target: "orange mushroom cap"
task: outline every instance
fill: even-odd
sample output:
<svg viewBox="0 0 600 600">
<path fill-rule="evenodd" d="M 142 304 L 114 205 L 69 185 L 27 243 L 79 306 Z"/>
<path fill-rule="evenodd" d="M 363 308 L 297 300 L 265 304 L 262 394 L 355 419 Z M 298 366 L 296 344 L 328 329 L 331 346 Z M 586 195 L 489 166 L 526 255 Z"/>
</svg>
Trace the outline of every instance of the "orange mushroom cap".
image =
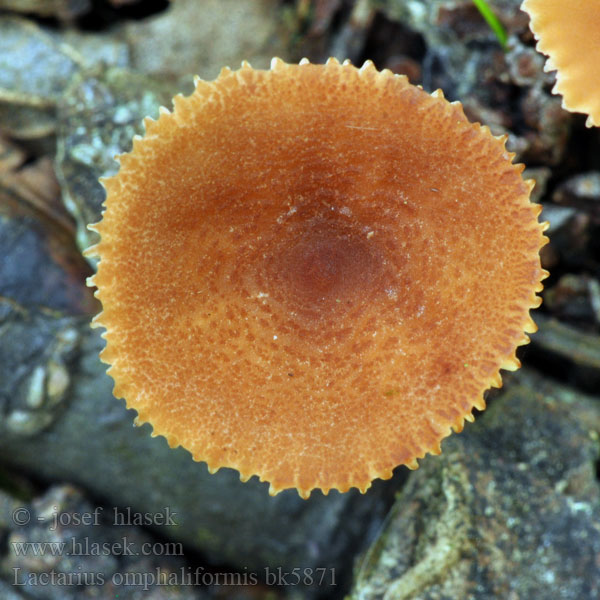
<svg viewBox="0 0 600 600">
<path fill-rule="evenodd" d="M 525 0 L 521 8 L 530 15 L 530 28 L 538 41 L 537 46 L 538 51 L 549 56 L 545 67 L 546 71 L 557 70 L 556 81 L 553 92 L 563 96 L 563 107 L 572 112 L 581 112 L 589 115 L 587 126 L 600 125 L 600 0 Z"/>
<path fill-rule="evenodd" d="M 365 491 L 375 477 L 389 478 L 397 464 L 417 468 L 416 459 L 440 451 L 440 440 L 472 418 L 472 408 L 484 409 L 483 391 L 501 384 L 499 369 L 518 369 L 515 349 L 536 329 L 528 310 L 539 305 L 543 276 L 538 250 L 546 241 L 537 218 L 541 207 L 528 201 L 532 183 L 521 179 L 522 165 L 513 165 L 502 138 L 494 138 L 487 128 L 468 122 L 459 103 L 448 103 L 439 92 L 430 95 L 388 71 L 378 72 L 369 61 L 360 69 L 330 59 L 326 65 L 289 65 L 275 58 L 269 71 L 254 70 L 246 62 L 236 73 L 224 68 L 215 82 L 198 81 L 191 97 L 175 96 L 173 113 L 163 110 L 157 122 L 147 118 L 145 138 L 135 138 L 132 152 L 121 156 L 119 174 L 104 181 L 108 196 L 103 220 L 95 226 L 102 241 L 91 250 L 102 258 L 93 280 L 104 308 L 94 322 L 106 328 L 107 345 L 101 356 L 115 381 L 115 392 L 173 446 L 182 445 L 211 469 L 234 467 L 244 480 L 255 474 L 271 483 L 271 494 L 294 486 L 306 498 L 314 488 Z"/>
</svg>

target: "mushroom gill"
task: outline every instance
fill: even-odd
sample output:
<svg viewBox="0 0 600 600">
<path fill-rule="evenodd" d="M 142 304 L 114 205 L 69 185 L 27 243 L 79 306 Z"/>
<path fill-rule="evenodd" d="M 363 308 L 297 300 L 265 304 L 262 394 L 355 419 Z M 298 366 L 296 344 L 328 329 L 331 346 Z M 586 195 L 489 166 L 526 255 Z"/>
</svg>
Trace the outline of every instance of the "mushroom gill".
<svg viewBox="0 0 600 600">
<path fill-rule="evenodd" d="M 557 70 L 556 81 L 553 92 L 563 96 L 563 107 L 572 112 L 588 113 L 587 126 L 600 126 L 600 0 L 525 0 L 521 8 L 530 15 L 530 27 L 536 38 L 538 51 L 549 56 L 545 67 L 548 71 Z"/>
<path fill-rule="evenodd" d="M 102 221 L 95 226 L 102 239 L 91 251 L 102 258 L 93 281 L 104 309 L 94 322 L 104 328 L 107 345 L 101 356 L 115 382 L 115 392 L 173 446 L 182 445 L 212 470 L 234 467 L 244 480 L 255 474 L 271 483 L 271 494 L 293 486 L 305 498 L 314 488 L 365 491 L 375 477 L 389 478 L 397 464 L 417 468 L 417 458 L 440 451 L 440 440 L 472 418 L 472 408 L 484 409 L 483 391 L 502 384 L 498 369 L 518 369 L 515 349 L 536 329 L 528 311 L 539 305 L 543 277 L 538 251 L 546 240 L 537 218 L 541 207 L 528 201 L 532 183 L 521 179 L 522 165 L 514 165 L 502 139 L 493 137 L 487 128 L 468 122 L 459 103 L 448 103 L 439 92 L 430 95 L 388 71 L 378 72 L 369 61 L 360 69 L 330 59 L 326 65 L 288 64 L 274 58 L 270 71 L 254 70 L 246 63 L 235 73 L 225 67 L 215 82 L 197 81 L 191 97 L 175 96 L 173 113 L 163 109 L 159 120 L 145 120 L 146 135 L 135 139 L 132 152 L 121 156 L 119 174 L 103 181 L 108 195 Z"/>
</svg>

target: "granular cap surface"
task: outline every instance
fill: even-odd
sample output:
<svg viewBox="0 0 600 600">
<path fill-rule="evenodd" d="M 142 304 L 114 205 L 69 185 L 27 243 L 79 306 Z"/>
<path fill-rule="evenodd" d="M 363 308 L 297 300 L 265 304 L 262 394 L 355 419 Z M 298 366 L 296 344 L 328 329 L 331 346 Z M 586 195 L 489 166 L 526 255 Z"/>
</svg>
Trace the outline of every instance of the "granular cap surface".
<svg viewBox="0 0 600 600">
<path fill-rule="evenodd" d="M 388 478 L 397 465 L 417 466 L 416 459 L 440 451 L 440 440 L 472 418 L 472 407 L 484 409 L 483 391 L 502 384 L 498 370 L 518 368 L 515 350 L 535 328 L 528 311 L 537 306 L 543 278 L 538 251 L 545 242 L 538 207 L 529 202 L 531 183 L 524 180 L 501 139 L 465 118 L 461 106 L 409 84 L 405 77 L 377 71 L 370 62 L 360 69 L 331 60 L 325 65 L 289 65 L 275 58 L 271 70 L 225 69 L 214 83 L 197 80 L 196 91 L 189 97 L 176 96 L 172 113 L 164 109 L 158 121 L 146 120 L 146 136 L 135 139 L 132 152 L 121 156 L 119 174 L 104 181 L 107 190 L 106 211 L 97 228 L 102 241 L 91 250 L 101 257 L 93 282 L 104 307 L 95 324 L 105 327 L 106 348 L 101 355 L 115 381 L 115 392 L 173 446 L 182 445 L 212 470 L 232 466 L 245 479 L 255 474 L 271 483 L 271 494 L 294 486 L 304 498 L 314 489 L 366 490 L 375 477 Z"/>
</svg>

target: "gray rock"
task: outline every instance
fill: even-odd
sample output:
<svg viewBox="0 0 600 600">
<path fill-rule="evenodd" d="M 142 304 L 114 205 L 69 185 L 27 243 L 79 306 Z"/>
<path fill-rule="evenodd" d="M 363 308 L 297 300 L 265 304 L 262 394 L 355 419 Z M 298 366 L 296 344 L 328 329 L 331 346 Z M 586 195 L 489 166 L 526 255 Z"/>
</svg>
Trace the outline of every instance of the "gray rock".
<svg viewBox="0 0 600 600">
<path fill-rule="evenodd" d="M 97 303 L 81 283 L 89 268 L 74 247 L 62 214 L 55 206 L 59 192 L 48 164 L 44 161 L 20 168 L 22 159 L 6 145 L 8 155 L 4 167 L 0 166 L 0 301 L 0 429 L 0 436 L 10 431 L 15 435 L 31 436 L 48 427 L 63 408 L 70 383 L 70 364 L 76 354 L 81 324 L 88 322 L 88 317 L 81 319 L 81 315 L 96 310 Z"/>
<path fill-rule="evenodd" d="M 47 106 L 55 104 L 69 80 L 83 65 L 81 57 L 69 47 L 62 46 L 56 39 L 31 22 L 19 18 L 3 17 L 0 22 L 0 99 L 19 101 L 30 106 Z"/>
<path fill-rule="evenodd" d="M 2 384 L 0 391 L 0 410 L 3 416 L 0 422 L 0 435 L 33 436 L 49 426 L 58 416 L 64 407 L 71 380 L 69 365 L 73 358 L 79 340 L 81 320 L 73 317 L 58 317 L 46 314 L 42 311 L 28 310 L 21 306 L 2 300 L 0 304 L 0 380 Z"/>
<path fill-rule="evenodd" d="M 565 227 L 573 218 L 576 214 L 577 210 L 571 207 L 565 207 L 548 204 L 544 206 L 542 214 L 543 219 L 549 223 L 549 227 L 547 231 L 550 236 Z"/>
<path fill-rule="evenodd" d="M 596 558 L 600 552 L 600 487 L 596 478 L 596 464 L 599 454 L 600 409 L 596 400 L 523 371 L 480 419 L 462 435 L 452 437 L 444 443 L 442 457 L 429 459 L 414 473 L 398 498 L 385 528 L 358 568 L 352 598 L 356 600 L 439 600 L 446 599 L 485 600 L 510 598 L 580 600 L 592 600 L 600 596 L 600 566 Z"/>
<path fill-rule="evenodd" d="M 287 59 L 287 50 L 279 33 L 279 17 L 280 3 L 276 0 L 256 0 L 252 2 L 240 2 L 236 0 L 204 0 L 200 3 L 195 0 L 177 0 L 163 13 L 138 23 L 127 23 L 120 33 L 130 46 L 132 68 L 144 73 L 174 79 L 184 75 L 198 75 L 205 79 L 215 79 L 223 65 L 238 68 L 242 60 L 249 60 L 255 68 L 268 68 L 272 56 Z"/>
<path fill-rule="evenodd" d="M 79 33 L 71 31 L 64 34 L 42 28 L 30 21 L 16 17 L 0 17 L 0 128 L 11 135 L 21 139 L 36 140 L 54 135 L 56 125 L 56 106 L 74 76 L 84 70 L 103 65 L 127 66 L 129 62 L 129 50 L 127 44 L 113 37 Z M 64 1 L 49 3 L 56 6 Z M 45 2 L 37 2 L 41 6 Z"/>
<path fill-rule="evenodd" d="M 175 87 L 125 69 L 100 67 L 79 73 L 73 77 L 59 104 L 58 111 L 57 151 L 56 166 L 65 205 L 77 223 L 77 243 L 82 250 L 98 242 L 98 234 L 87 229 L 87 225 L 100 221 L 105 192 L 98 180 L 102 176 L 114 175 L 119 169 L 114 156 L 131 150 L 133 136 L 145 132 L 141 121 L 146 116 L 157 118 L 160 105 L 170 106 Z M 187 91 L 191 91 L 193 82 L 190 78 Z"/>
<path fill-rule="evenodd" d="M 552 197 L 553 201 L 559 204 L 576 208 L 583 210 L 591 215 L 594 219 L 596 223 L 600 221 L 600 171 L 591 171 L 591 172 L 579 174 L 568 179 L 559 186 L 554 192 Z"/>
<path fill-rule="evenodd" d="M 0 175 L 0 255 L 3 259 L 0 263 L 0 294 L 4 300 L 9 299 L 25 308 L 43 307 L 49 311 L 57 311 L 72 314 L 79 314 L 96 310 L 99 306 L 91 297 L 90 292 L 84 289 L 81 284 L 84 277 L 90 273 L 89 267 L 77 251 L 67 233 L 57 224 L 52 225 L 45 223 L 41 215 L 36 215 L 30 211 L 4 210 L 3 202 L 16 201 L 27 203 L 11 190 L 11 194 L 3 194 L 3 179 Z"/>
<path fill-rule="evenodd" d="M 105 511 L 100 507 L 94 507 L 75 487 L 64 485 L 50 487 L 45 493 L 29 502 L 12 501 L 12 519 L 0 528 L 7 542 L 0 556 L 0 572 L 12 586 L 14 593 L 23 592 L 29 597 L 41 600 L 80 600 L 84 599 L 111 600 L 117 597 L 126 600 L 135 600 L 142 596 L 167 600 L 197 600 L 207 597 L 206 590 L 194 585 L 195 570 L 186 564 L 182 545 L 178 543 L 160 542 L 138 526 L 129 523 L 127 515 Z M 167 590 L 162 589 L 166 580 L 171 582 Z"/>
<path fill-rule="evenodd" d="M 0 596 L 5 600 L 26 600 L 25 597 L 15 590 L 13 586 L 0 580 Z"/>
<path fill-rule="evenodd" d="M 0 128 L 13 136 L 26 139 L 37 139 L 52 135 L 55 125 L 54 110 L 57 99 L 73 74 L 82 67 L 82 62 L 77 54 L 62 46 L 54 38 L 32 23 L 23 19 L 12 17 L 1 17 L 0 22 Z"/>
</svg>

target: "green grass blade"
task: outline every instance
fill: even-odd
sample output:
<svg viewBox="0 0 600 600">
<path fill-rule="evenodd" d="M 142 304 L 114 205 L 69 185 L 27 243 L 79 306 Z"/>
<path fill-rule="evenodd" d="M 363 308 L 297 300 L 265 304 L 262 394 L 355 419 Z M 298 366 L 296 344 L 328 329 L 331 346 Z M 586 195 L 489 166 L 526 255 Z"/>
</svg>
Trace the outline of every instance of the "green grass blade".
<svg viewBox="0 0 600 600">
<path fill-rule="evenodd" d="M 492 10 L 486 0 L 474 0 L 472 1 L 495 34 L 503 49 L 506 49 L 508 36 L 504 27 Z"/>
</svg>

